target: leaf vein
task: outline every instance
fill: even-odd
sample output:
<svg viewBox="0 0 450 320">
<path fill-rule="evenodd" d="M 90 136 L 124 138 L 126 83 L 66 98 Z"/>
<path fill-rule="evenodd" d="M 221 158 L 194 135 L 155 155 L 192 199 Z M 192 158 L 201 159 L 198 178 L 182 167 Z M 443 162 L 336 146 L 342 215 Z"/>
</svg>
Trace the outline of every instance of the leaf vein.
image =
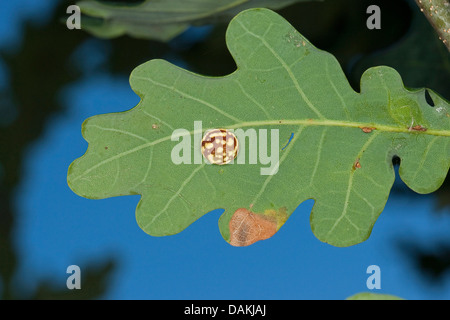
<svg viewBox="0 0 450 320">
<path fill-rule="evenodd" d="M 173 127 L 166 122 L 155 116 L 146 111 L 147 110 L 141 109 L 144 114 L 158 121 L 166 126 L 173 131 L 176 130 Z"/>
<path fill-rule="evenodd" d="M 128 131 L 112 128 L 108 128 L 97 125 L 88 125 L 85 127 L 93 127 L 97 128 L 101 130 L 114 132 L 123 134 L 131 136 L 141 140 L 145 142 L 149 142 L 149 140 L 139 135 L 132 133 Z"/>
<path fill-rule="evenodd" d="M 301 88 L 299 84 L 297 79 L 293 73 L 292 70 L 282 58 L 267 42 L 264 38 L 252 32 L 247 28 L 238 20 L 237 21 L 246 32 L 260 40 L 272 54 L 281 64 L 288 74 L 302 98 L 310 109 L 321 119 L 325 118 L 320 112 L 311 102 Z"/>
<path fill-rule="evenodd" d="M 238 85 L 245 96 L 254 103 L 263 111 L 267 118 L 268 119 L 272 118 L 271 117 L 264 106 L 260 103 L 252 96 L 246 91 L 242 85 L 238 80 L 234 80 Z"/>
<path fill-rule="evenodd" d="M 280 166 L 286 158 L 292 149 L 295 144 L 295 142 L 301 134 L 304 128 L 302 125 L 300 128 L 294 136 L 290 144 L 287 148 L 286 150 L 281 157 L 277 165 Z M 268 175 L 268 176 L 264 182 L 260 190 L 251 203 L 254 205 L 259 198 L 261 196 L 268 184 L 274 176 L 275 175 Z"/>
<path fill-rule="evenodd" d="M 237 123 L 242 122 L 241 120 L 227 113 L 220 108 L 202 99 L 193 96 L 186 93 L 178 89 L 173 86 L 166 85 L 149 78 L 137 76 L 134 76 L 135 79 L 138 79 L 146 81 L 153 83 L 153 84 L 167 89 L 175 92 L 189 99 L 200 103 L 221 114 Z"/>
<path fill-rule="evenodd" d="M 343 210 L 342 210 L 341 214 L 327 233 L 327 237 L 333 232 L 336 227 L 345 216 L 346 218 L 348 207 L 350 194 L 351 194 L 353 183 L 353 178 L 356 171 L 354 170 L 353 169 L 349 175 L 349 178 Z M 373 141 L 377 136 L 379 132 L 375 132 L 367 141 L 360 150 L 358 154 L 358 155 L 362 153 Z"/>
<path fill-rule="evenodd" d="M 153 223 L 162 213 L 166 212 L 166 211 L 172 202 L 177 198 L 178 198 L 181 192 L 187 184 L 188 184 L 198 171 L 202 169 L 205 165 L 205 163 L 201 164 L 203 165 L 196 166 L 198 167 L 194 170 L 192 172 L 183 182 L 180 186 L 179 188 L 169 200 L 166 204 L 162 210 L 155 215 L 153 217 L 150 221 L 145 227 L 145 229 Z"/>
</svg>

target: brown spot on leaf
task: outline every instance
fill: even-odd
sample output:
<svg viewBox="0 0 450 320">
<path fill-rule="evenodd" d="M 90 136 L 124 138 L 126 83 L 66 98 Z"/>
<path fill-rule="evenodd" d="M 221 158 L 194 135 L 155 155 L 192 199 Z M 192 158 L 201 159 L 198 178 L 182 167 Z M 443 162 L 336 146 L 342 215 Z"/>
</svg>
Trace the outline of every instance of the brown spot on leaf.
<svg viewBox="0 0 450 320">
<path fill-rule="evenodd" d="M 267 239 L 273 236 L 278 231 L 278 223 L 276 218 L 262 214 L 257 214 L 250 211 L 245 208 L 239 208 L 234 213 L 229 223 L 230 235 L 230 244 L 234 246 L 248 246 L 258 241 Z"/>
<path fill-rule="evenodd" d="M 421 126 L 421 125 L 418 125 L 411 127 L 410 130 L 415 131 L 427 131 L 427 128 Z"/>
<path fill-rule="evenodd" d="M 364 133 L 369 133 L 376 129 L 375 127 L 360 127 Z"/>
<path fill-rule="evenodd" d="M 106 146 L 103 148 L 106 150 L 109 148 Z"/>
<path fill-rule="evenodd" d="M 353 170 L 355 170 L 361 168 L 360 159 L 358 158 L 353 165 Z"/>
</svg>

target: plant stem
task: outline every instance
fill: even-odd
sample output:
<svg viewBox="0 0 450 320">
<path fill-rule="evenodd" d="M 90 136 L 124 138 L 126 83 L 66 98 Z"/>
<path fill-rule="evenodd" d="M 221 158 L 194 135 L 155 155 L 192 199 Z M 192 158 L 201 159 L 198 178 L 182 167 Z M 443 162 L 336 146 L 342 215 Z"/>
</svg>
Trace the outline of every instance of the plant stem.
<svg viewBox="0 0 450 320">
<path fill-rule="evenodd" d="M 420 9 L 424 14 L 438 34 L 439 38 L 444 44 L 450 52 L 450 0 L 415 0 Z"/>
</svg>

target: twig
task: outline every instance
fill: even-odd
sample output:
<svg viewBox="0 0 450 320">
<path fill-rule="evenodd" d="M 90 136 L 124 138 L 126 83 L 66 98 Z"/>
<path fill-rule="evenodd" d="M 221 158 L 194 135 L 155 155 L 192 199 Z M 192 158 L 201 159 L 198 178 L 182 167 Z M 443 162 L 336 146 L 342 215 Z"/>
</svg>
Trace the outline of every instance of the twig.
<svg viewBox="0 0 450 320">
<path fill-rule="evenodd" d="M 420 9 L 424 14 L 438 34 L 439 38 L 445 45 L 450 52 L 450 0 L 415 0 Z"/>
</svg>

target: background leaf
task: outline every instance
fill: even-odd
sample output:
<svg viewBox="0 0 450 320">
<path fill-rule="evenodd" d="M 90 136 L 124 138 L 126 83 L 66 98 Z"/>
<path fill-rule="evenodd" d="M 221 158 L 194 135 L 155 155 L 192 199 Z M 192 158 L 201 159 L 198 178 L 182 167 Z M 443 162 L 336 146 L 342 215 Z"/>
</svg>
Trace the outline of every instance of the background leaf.
<svg viewBox="0 0 450 320">
<path fill-rule="evenodd" d="M 347 300 L 404 300 L 404 299 L 393 295 L 376 293 L 368 292 L 362 292 L 357 294 L 356 294 L 347 298 Z"/>
<path fill-rule="evenodd" d="M 134 37 L 168 41 L 181 33 L 191 25 L 196 25 L 229 20 L 240 11 L 253 7 L 266 7 L 274 9 L 279 9 L 297 2 L 315 0 L 216 0 L 212 1 L 206 0 L 147 0 L 137 4 L 101 2 L 94 0 L 86 0 L 77 3 L 84 15 L 82 22 L 82 28 L 99 37 L 108 38 L 120 36 L 126 34 Z"/>
<path fill-rule="evenodd" d="M 246 10 L 233 19 L 227 31 L 227 43 L 238 67 L 237 71 L 225 77 L 204 77 L 186 71 L 161 60 L 153 60 L 135 68 L 130 77 L 131 87 L 142 99 L 138 106 L 126 112 L 92 117 L 83 123 L 83 135 L 90 145 L 86 154 L 70 166 L 68 174 L 69 186 L 78 194 L 92 199 L 131 194 L 142 194 L 136 213 L 137 222 L 145 232 L 157 236 L 178 233 L 207 212 L 221 207 L 226 210 L 218 222 L 223 238 L 235 245 L 247 245 L 267 237 L 267 228 L 279 229 L 298 205 L 308 199 L 316 200 L 311 216 L 312 231 L 320 240 L 338 246 L 350 246 L 367 239 L 378 216 L 384 208 L 395 177 L 392 162 L 394 155 L 401 159 L 399 173 L 404 182 L 416 192 L 425 193 L 434 191 L 442 184 L 449 167 L 449 104 L 429 89 L 434 108 L 427 104 L 424 89 L 412 91 L 405 89 L 398 73 L 389 67 L 377 67 L 367 70 L 362 76 L 360 94 L 350 87 L 335 57 L 314 47 L 278 14 L 266 9 Z M 171 151 L 175 144 L 170 137 L 176 128 L 187 128 L 190 138 L 197 139 L 193 127 L 194 122 L 201 120 L 205 128 L 254 129 L 279 129 L 280 149 L 294 132 L 293 140 L 280 152 L 278 173 L 271 175 L 261 175 L 261 165 L 239 164 L 221 166 L 201 164 L 175 165 L 171 159 Z M 240 228 L 233 229 L 233 218 L 239 212 Z M 252 227 L 261 230 L 260 234 L 248 232 Z M 192 155 L 200 152 L 193 142 Z M 237 156 L 248 158 L 248 149 Z"/>
</svg>

